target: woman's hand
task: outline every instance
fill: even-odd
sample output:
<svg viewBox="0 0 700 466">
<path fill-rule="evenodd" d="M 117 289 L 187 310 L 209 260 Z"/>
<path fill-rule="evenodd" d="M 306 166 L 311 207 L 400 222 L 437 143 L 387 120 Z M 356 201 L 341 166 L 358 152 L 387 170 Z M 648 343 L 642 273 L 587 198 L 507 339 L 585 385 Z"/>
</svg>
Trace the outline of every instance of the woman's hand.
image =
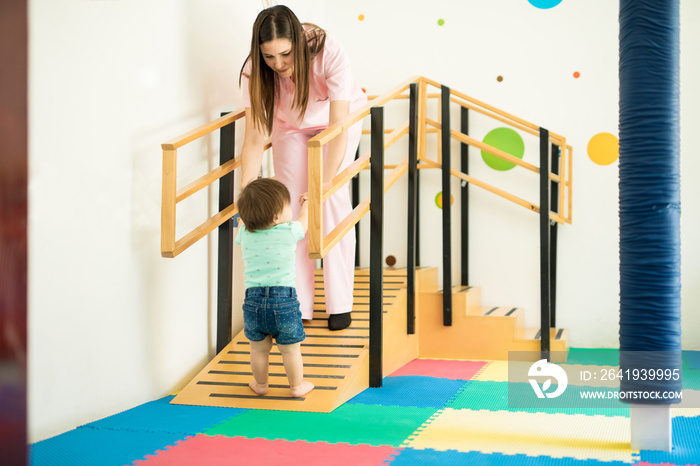
<svg viewBox="0 0 700 466">
<path fill-rule="evenodd" d="M 265 140 L 265 133 L 260 129 L 255 127 L 252 117 L 252 113 L 250 108 L 245 108 L 246 124 L 243 146 L 241 152 L 242 169 L 241 180 L 241 188 L 246 186 L 250 182 L 257 178 L 262 165 L 262 159 Z"/>
</svg>

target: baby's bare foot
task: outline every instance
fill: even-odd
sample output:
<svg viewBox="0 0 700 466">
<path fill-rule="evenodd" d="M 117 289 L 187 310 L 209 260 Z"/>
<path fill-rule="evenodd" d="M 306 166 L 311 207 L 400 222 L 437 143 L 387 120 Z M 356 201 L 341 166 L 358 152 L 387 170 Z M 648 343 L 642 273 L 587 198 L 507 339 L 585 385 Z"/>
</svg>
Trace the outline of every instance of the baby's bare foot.
<svg viewBox="0 0 700 466">
<path fill-rule="evenodd" d="M 291 393 L 293 397 L 301 397 L 308 393 L 314 389 L 314 385 L 310 382 L 304 380 L 302 383 L 294 387 L 290 387 Z"/>
<path fill-rule="evenodd" d="M 261 396 L 266 394 L 268 392 L 269 384 L 259 384 L 254 380 L 249 383 L 249 387 L 257 394 Z"/>
</svg>

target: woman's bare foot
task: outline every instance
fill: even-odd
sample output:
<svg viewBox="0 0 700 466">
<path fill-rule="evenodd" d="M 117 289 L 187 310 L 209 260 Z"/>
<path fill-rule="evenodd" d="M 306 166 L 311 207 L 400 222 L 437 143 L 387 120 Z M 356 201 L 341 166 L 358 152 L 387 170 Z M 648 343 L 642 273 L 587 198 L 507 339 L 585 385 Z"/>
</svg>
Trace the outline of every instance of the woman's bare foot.
<svg viewBox="0 0 700 466">
<path fill-rule="evenodd" d="M 296 387 L 290 387 L 291 393 L 293 397 L 301 397 L 308 393 L 314 389 L 314 385 L 310 382 L 304 381 Z"/>
<path fill-rule="evenodd" d="M 261 396 L 266 394 L 268 392 L 269 384 L 259 384 L 254 380 L 249 383 L 249 387 L 257 394 Z"/>
</svg>

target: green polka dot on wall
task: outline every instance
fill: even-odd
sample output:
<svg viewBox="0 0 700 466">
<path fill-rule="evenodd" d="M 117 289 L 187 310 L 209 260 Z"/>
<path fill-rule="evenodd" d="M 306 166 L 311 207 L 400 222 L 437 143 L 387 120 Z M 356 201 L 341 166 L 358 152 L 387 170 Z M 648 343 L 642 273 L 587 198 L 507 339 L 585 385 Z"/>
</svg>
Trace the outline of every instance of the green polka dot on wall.
<svg viewBox="0 0 700 466">
<path fill-rule="evenodd" d="M 442 203 L 442 192 L 438 192 L 435 198 L 435 203 L 438 208 L 442 209 L 443 204 Z M 450 203 L 451 205 L 454 204 L 454 196 L 452 195 L 450 195 Z"/>
<path fill-rule="evenodd" d="M 443 19 L 439 19 L 438 21 L 438 25 L 441 26 L 443 26 L 445 24 L 445 20 Z"/>
<path fill-rule="evenodd" d="M 484 137 L 483 142 L 500 150 L 520 159 L 523 158 L 525 146 L 521 136 L 515 130 L 504 127 L 500 127 L 491 131 Z M 481 151 L 482 158 L 487 165 L 495 170 L 504 171 L 509 170 L 517 166 L 513 163 L 502 159 L 485 151 Z"/>
<path fill-rule="evenodd" d="M 609 165 L 619 159 L 619 141 L 617 137 L 609 133 L 603 132 L 597 134 L 590 139 L 587 148 L 589 158 L 595 163 L 599 165 Z"/>
</svg>

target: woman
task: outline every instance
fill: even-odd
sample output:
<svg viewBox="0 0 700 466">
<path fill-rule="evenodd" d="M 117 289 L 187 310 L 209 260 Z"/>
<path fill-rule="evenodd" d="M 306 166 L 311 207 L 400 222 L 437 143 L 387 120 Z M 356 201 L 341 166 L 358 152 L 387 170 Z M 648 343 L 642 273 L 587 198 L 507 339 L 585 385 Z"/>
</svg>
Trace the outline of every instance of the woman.
<svg viewBox="0 0 700 466">
<path fill-rule="evenodd" d="M 240 80 L 245 106 L 246 126 L 242 155 L 242 186 L 257 178 L 261 166 L 265 134 L 271 135 L 275 177 L 287 186 L 294 200 L 308 191 L 307 141 L 366 103 L 366 97 L 352 75 L 348 58 L 339 44 L 322 29 L 312 24 L 302 24 L 288 7 L 280 5 L 262 10 L 253 26 L 250 54 L 241 71 Z M 353 298 L 355 237 L 352 229 L 324 258 L 323 267 L 329 330 L 340 330 L 350 326 Z M 334 176 L 352 162 L 361 136 L 361 122 L 335 138 L 324 147 L 323 188 L 329 187 Z M 313 319 L 314 285 L 314 262 L 308 256 L 308 237 L 297 246 L 297 291 L 303 320 Z M 346 186 L 323 203 L 324 235 L 328 233 L 353 210 Z M 300 206 L 294 202 L 293 218 L 297 217 Z"/>
</svg>

